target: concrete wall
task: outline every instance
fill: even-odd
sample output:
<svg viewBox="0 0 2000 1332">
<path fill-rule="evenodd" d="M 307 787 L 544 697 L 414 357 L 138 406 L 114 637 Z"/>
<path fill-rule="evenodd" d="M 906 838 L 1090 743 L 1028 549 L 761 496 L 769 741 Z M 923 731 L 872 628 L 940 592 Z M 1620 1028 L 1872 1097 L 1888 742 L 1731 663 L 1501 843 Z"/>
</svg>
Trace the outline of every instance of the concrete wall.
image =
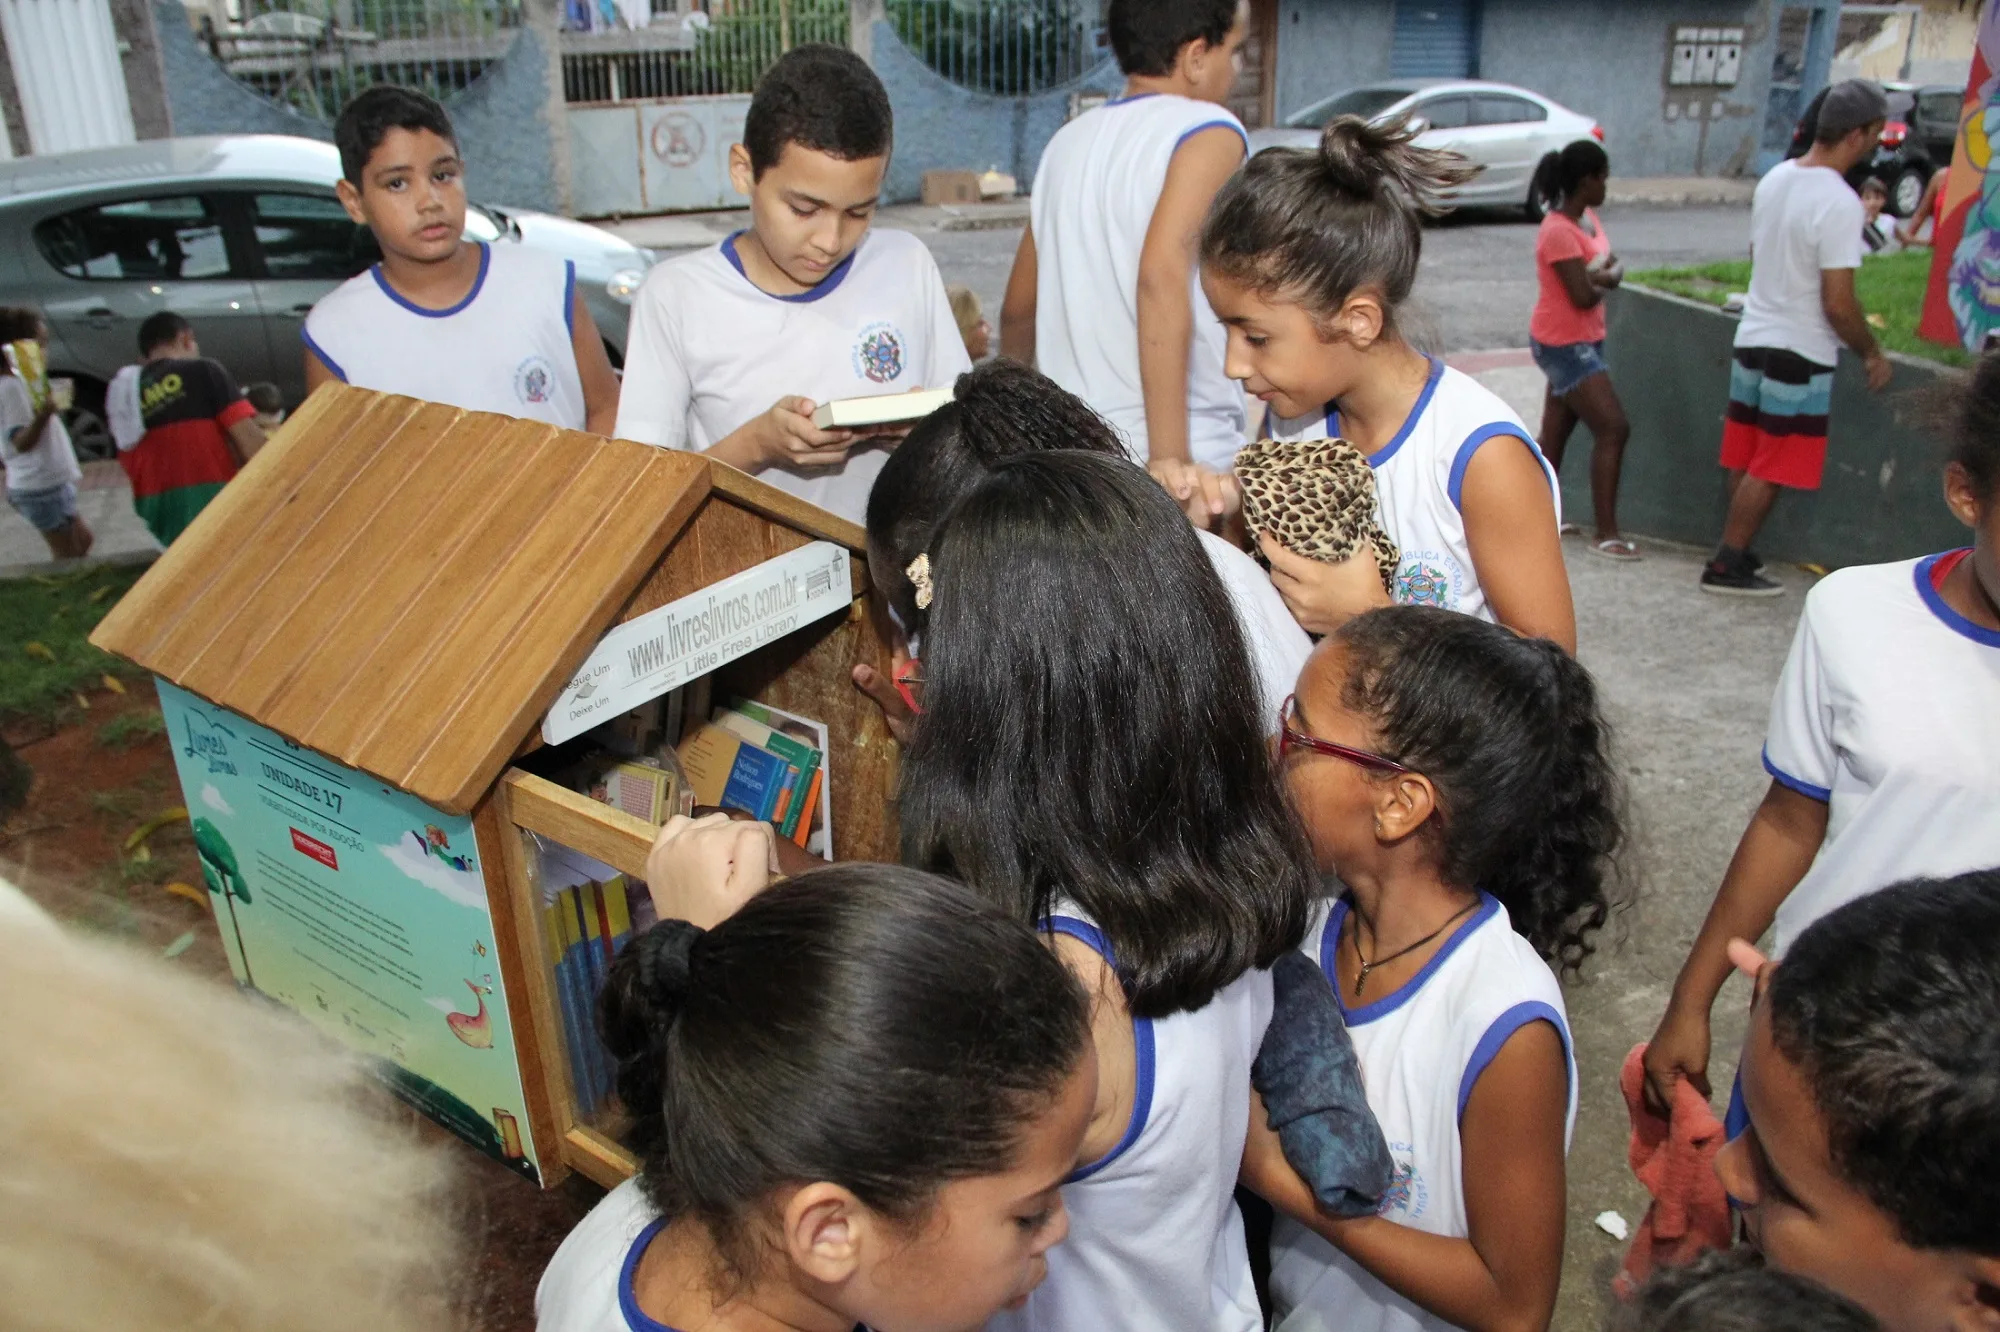
<svg viewBox="0 0 2000 1332">
<path fill-rule="evenodd" d="M 1114 92 L 1123 86 L 1123 77 L 1112 60 L 1103 61 L 1072 84 L 1040 94 L 1016 97 L 997 96 L 964 88 L 939 75 L 902 43 L 889 22 L 874 22 L 868 41 L 870 62 L 889 93 L 894 113 L 896 140 L 884 196 L 895 203 L 919 198 L 922 173 L 934 169 L 986 169 L 993 166 L 1016 176 L 1024 193 L 1029 187 L 1044 147 L 1066 118 L 1070 95 L 1079 91 Z"/>
<path fill-rule="evenodd" d="M 1276 31 L 1275 106 L 1278 123 L 1292 113 L 1344 89 L 1385 77 L 1393 29 L 1394 0 L 1279 0 Z"/>
<path fill-rule="evenodd" d="M 1770 0 L 1488 0 L 1483 15 L 1480 76 L 1530 88 L 1597 119 L 1604 127 L 1615 173 L 1637 176 L 1743 175 L 1752 169 L 1763 130 L 1775 34 Z M 1673 25 L 1745 27 L 1740 82 L 1732 88 L 1671 88 L 1666 84 Z"/>
<path fill-rule="evenodd" d="M 1727 502 L 1725 475 L 1717 463 L 1737 317 L 1679 297 L 1628 287 L 1609 294 L 1606 353 L 1611 375 L 1634 428 L 1624 464 L 1619 503 L 1620 524 L 1627 532 L 1710 547 L 1719 537 Z M 1912 391 L 1964 373 L 1899 355 L 1895 379 L 1885 394 L 1870 394 L 1858 361 L 1843 351 L 1835 382 L 1826 471 L 1818 493 L 1785 492 L 1756 542 L 1766 559 L 1818 563 L 1831 567 L 1908 558 L 1963 544 L 1965 533 L 1944 507 L 1940 492 L 1945 443 L 1897 420 Z M 1587 431 L 1581 431 L 1569 450 L 1563 483 L 1565 513 L 1589 514 Z"/>
<path fill-rule="evenodd" d="M 547 119 L 551 62 L 545 34 L 533 27 L 523 29 L 505 56 L 448 105 L 468 164 L 468 183 L 474 199 L 559 212 L 563 203 L 556 162 L 557 147 Z M 331 140 L 331 126 L 271 100 L 229 76 L 191 29 L 181 0 L 154 0 L 160 62 L 165 75 L 167 105 L 174 135 L 269 133 Z"/>
</svg>

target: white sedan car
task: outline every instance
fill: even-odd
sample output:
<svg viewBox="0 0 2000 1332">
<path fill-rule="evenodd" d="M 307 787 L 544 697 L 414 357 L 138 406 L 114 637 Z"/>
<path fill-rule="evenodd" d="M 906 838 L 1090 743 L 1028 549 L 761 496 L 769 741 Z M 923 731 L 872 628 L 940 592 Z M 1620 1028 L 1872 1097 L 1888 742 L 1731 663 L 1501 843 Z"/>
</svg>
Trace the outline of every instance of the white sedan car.
<svg viewBox="0 0 2000 1332">
<path fill-rule="evenodd" d="M 1516 206 L 1538 220 L 1544 209 L 1529 187 L 1541 157 L 1580 139 L 1604 140 L 1603 128 L 1594 120 L 1527 89 L 1501 83 L 1475 80 L 1407 79 L 1370 84 L 1334 95 L 1294 113 L 1276 127 L 1251 131 L 1251 152 L 1274 146 L 1314 147 L 1326 123 L 1340 115 L 1356 115 L 1376 124 L 1407 116 L 1420 131 L 1416 142 L 1422 147 L 1455 150 L 1484 168 L 1477 177 L 1450 194 L 1456 204 Z"/>
</svg>

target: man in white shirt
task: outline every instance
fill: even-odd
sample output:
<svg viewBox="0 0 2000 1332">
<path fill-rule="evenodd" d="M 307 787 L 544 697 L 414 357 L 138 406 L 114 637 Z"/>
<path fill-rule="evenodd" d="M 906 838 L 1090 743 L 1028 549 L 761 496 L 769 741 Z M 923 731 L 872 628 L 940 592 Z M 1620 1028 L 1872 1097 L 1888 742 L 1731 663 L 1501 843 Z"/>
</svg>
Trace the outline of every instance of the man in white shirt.
<svg viewBox="0 0 2000 1332">
<path fill-rule="evenodd" d="M 1880 86 L 1853 79 L 1831 87 L 1821 105 L 1813 147 L 1801 158 L 1780 163 L 1762 178 L 1752 199 L 1752 281 L 1738 330 L 1720 460 L 1731 476 L 1731 500 L 1720 545 L 1700 578 L 1702 590 L 1726 595 L 1775 596 L 1784 588 L 1758 572 L 1761 563 L 1749 548 L 1783 488 L 1817 490 L 1823 468 L 1834 370 L 1842 342 L 1863 358 L 1870 390 L 1882 391 L 1894 371 L 1872 334 L 1855 292 L 1855 275 L 1862 261 L 1864 209 L 1844 175 L 1873 151 L 1883 129 L 1888 104 Z"/>
<path fill-rule="evenodd" d="M 870 229 L 893 141 L 887 91 L 864 60 L 843 48 L 809 44 L 794 49 L 762 76 L 746 118 L 743 142 L 730 148 L 732 180 L 750 199 L 751 225 L 715 246 L 655 266 L 635 299 L 616 436 L 658 446 L 704 451 L 857 524 L 864 521 L 869 491 L 887 455 L 870 434 L 816 428 L 815 407 L 831 400 L 949 387 L 971 365 L 941 278 L 927 247 L 907 232 Z"/>
<path fill-rule="evenodd" d="M 1224 103 L 1236 80 L 1247 23 L 1247 5 L 1238 0 L 1112 0 L 1107 15 L 1108 36 L 1128 83 L 1119 97 L 1063 126 L 1045 149 L 1034 181 L 1031 219 L 1014 262 L 1002 311 L 1002 354 L 1036 366 L 1111 422 L 1138 463 L 1193 461 L 1225 470 L 1244 441 L 1246 418 L 1243 391 L 1223 370 L 1226 335 L 1198 285 L 1195 257 L 1196 238 L 1216 194 L 1245 158 L 1248 136 Z"/>
</svg>

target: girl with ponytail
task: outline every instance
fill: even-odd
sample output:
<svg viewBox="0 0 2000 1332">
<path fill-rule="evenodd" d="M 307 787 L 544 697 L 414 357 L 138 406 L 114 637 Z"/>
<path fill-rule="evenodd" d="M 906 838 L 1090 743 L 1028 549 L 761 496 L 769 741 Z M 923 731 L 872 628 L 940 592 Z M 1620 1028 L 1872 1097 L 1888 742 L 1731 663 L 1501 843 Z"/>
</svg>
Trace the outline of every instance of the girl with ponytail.
<svg viewBox="0 0 2000 1332">
<path fill-rule="evenodd" d="M 1563 1254 L 1566 1150 L 1577 1102 L 1574 1054 L 1555 970 L 1580 966 L 1612 905 L 1621 832 L 1619 785 L 1607 753 L 1608 732 L 1588 672 L 1553 644 L 1438 609 L 1411 606 L 1377 610 L 1349 620 L 1314 652 L 1285 711 L 1280 746 L 1284 775 L 1322 866 L 1338 873 L 1346 893 L 1318 913 L 1302 948 L 1323 967 L 1343 1006 L 1369 1101 L 1395 1156 L 1394 1182 L 1377 1215 L 1348 1221 L 1320 1212 L 1255 1113 L 1243 1180 L 1278 1207 L 1270 1284 L 1278 1332 L 1334 1327 L 1370 1332 L 1546 1327 L 1555 1303 Z"/>
<path fill-rule="evenodd" d="M 1620 535 L 1615 511 L 1623 452 L 1631 430 L 1603 359 L 1605 293 L 1622 282 L 1622 270 L 1595 210 L 1606 198 L 1610 160 L 1601 145 L 1585 138 L 1544 156 L 1534 178 L 1534 195 L 1548 207 L 1535 243 L 1539 294 L 1529 325 L 1532 357 L 1547 379 L 1539 446 L 1558 472 L 1569 440 L 1579 422 L 1589 427 L 1594 441 L 1590 465 L 1595 530 L 1591 551 L 1608 558 L 1627 561 L 1639 559 L 1636 545 Z"/>
<path fill-rule="evenodd" d="M 633 941 L 613 964 L 599 1011 L 642 1170 L 601 1202 L 560 1246 L 537 1291 L 539 1332 L 815 1329 L 864 1325 L 876 1332 L 957 1332 L 1024 1301 L 1046 1272 L 1046 1253 L 1068 1230 L 1059 1187 L 1072 1168 L 1096 1099 L 1096 1069 L 1084 992 L 1037 935 L 954 883 L 912 869 L 861 863 L 820 869 L 768 888 L 709 931 L 669 919 Z M 665 831 L 715 848 L 750 837 L 761 888 L 766 851 L 755 826 L 675 821 Z"/>
<path fill-rule="evenodd" d="M 1554 474 L 1519 418 L 1485 386 L 1409 345 L 1396 319 L 1417 277 L 1424 216 L 1440 212 L 1444 193 L 1473 174 L 1460 156 L 1416 147 L 1407 124 L 1374 126 L 1352 116 L 1330 121 L 1318 149 L 1270 149 L 1258 154 L 1219 194 L 1201 233 L 1203 291 L 1228 331 L 1226 372 L 1271 407 L 1271 434 L 1278 439 L 1347 438 L 1372 465 L 1384 528 L 1403 552 L 1393 594 L 1384 591 L 1371 548 L 1335 565 L 1297 556 L 1266 535 L 1258 537 L 1279 590 L 1307 630 L 1326 634 L 1361 612 L 1392 601 L 1443 606 L 1574 648 L 1574 615 L 1560 548 Z M 1186 500 L 1187 479 L 1162 478 Z"/>
</svg>

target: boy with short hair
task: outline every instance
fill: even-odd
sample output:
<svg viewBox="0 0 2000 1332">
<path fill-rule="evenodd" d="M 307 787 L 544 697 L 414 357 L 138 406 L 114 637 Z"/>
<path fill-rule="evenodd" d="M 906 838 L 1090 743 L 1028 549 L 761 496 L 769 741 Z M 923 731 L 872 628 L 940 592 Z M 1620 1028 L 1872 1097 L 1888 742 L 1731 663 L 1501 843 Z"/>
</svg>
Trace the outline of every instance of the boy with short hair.
<svg viewBox="0 0 2000 1332">
<path fill-rule="evenodd" d="M 846 49 L 814 44 L 791 50 L 762 76 L 746 118 L 743 142 L 730 147 L 730 171 L 736 189 L 750 197 L 751 225 L 717 245 L 655 266 L 634 301 L 617 436 L 659 446 L 704 451 L 857 524 L 864 521 L 867 496 L 886 456 L 865 434 L 814 427 L 816 406 L 832 400 L 949 386 L 970 364 L 935 263 L 923 242 L 905 232 L 870 228 L 892 146 L 892 117 L 886 89 L 864 60 Z"/>
<path fill-rule="evenodd" d="M 191 323 L 176 313 L 163 311 L 148 317 L 140 326 L 138 340 L 142 361 L 136 387 L 144 433 L 130 445 L 120 442 L 120 462 L 130 479 L 135 510 L 162 546 L 169 546 L 265 442 L 253 408 L 220 362 L 202 357 Z"/>
<path fill-rule="evenodd" d="M 1849 79 L 1830 88 L 1819 106 L 1813 147 L 1801 158 L 1782 162 L 1764 175 L 1754 191 L 1751 222 L 1752 272 L 1744 312 L 1737 328 L 1720 458 L 1730 482 L 1730 498 L 1719 546 L 1699 578 L 1701 590 L 1724 595 L 1759 597 L 1782 595 L 1783 585 L 1762 575 L 1751 545 L 1782 489 L 1818 490 L 1825 458 L 1833 380 L 1842 343 L 1862 359 L 1869 388 L 1877 393 L 1888 385 L 1894 371 L 1867 323 L 1853 285 L 1864 254 L 1864 209 L 1845 174 L 1874 153 L 1887 113 L 1886 97 L 1878 84 Z"/>
<path fill-rule="evenodd" d="M 2000 982 L 2000 870 L 1988 869 L 1939 880 L 1915 880 L 1855 900 L 1815 922 L 1774 965 L 1741 940 L 1732 942 L 1732 958 L 1760 978 L 1740 1073 L 1750 1126 L 1717 1157 L 1716 1173 L 1744 1209 L 1746 1231 L 1773 1266 L 1821 1281 L 1871 1311 L 1889 1332 L 1972 1332 L 2000 1327 Z"/>
<path fill-rule="evenodd" d="M 393 85 L 373 85 L 346 103 L 334 128 L 344 176 L 335 188 L 351 219 L 372 229 L 383 259 L 317 302 L 303 326 L 307 388 L 334 380 L 476 410 L 536 419 L 567 428 L 609 433 L 617 412 L 618 382 L 594 322 L 575 284 L 574 263 L 523 245 L 466 241 L 464 167 L 450 118 L 436 100 Z"/>
<path fill-rule="evenodd" d="M 1138 462 L 1194 461 L 1225 469 L 1244 442 L 1246 418 L 1243 391 L 1223 370 L 1227 336 L 1199 288 L 1195 253 L 1199 229 L 1218 190 L 1245 159 L 1248 135 L 1224 103 L 1239 71 L 1248 9 L 1243 0 L 1112 0 L 1107 18 L 1110 40 L 1128 82 L 1121 96 L 1063 126 L 1046 147 L 1034 180 L 1030 222 L 1015 260 L 1002 311 L 1002 355 L 1030 362 L 1115 424 Z"/>
</svg>

